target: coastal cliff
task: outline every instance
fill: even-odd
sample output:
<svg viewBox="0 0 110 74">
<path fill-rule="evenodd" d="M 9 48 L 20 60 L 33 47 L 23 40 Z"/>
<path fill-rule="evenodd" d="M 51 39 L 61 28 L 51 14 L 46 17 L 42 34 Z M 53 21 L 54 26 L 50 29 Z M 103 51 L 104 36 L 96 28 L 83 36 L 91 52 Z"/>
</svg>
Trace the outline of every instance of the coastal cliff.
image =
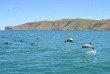
<svg viewBox="0 0 110 74">
<path fill-rule="evenodd" d="M 5 26 L 5 30 L 13 30 L 11 26 L 7 26 L 6 28 Z"/>
<path fill-rule="evenodd" d="M 89 30 L 87 31 L 91 30 L 95 31 L 93 30 L 99 30 L 110 31 L 110 19 L 106 20 L 97 20 L 83 19 L 60 19 L 62 20 L 50 21 L 43 21 L 31 22 L 16 26 L 9 26 L 5 27 L 5 30 L 75 30 L 73 31 L 78 30 L 82 30 L 80 31 L 85 30 Z"/>
</svg>

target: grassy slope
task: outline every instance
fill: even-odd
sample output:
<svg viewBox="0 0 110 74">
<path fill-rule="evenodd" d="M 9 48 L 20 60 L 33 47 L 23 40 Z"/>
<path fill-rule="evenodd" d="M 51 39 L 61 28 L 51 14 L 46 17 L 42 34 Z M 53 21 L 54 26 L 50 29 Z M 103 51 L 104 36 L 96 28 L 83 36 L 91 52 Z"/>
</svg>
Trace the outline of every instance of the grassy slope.
<svg viewBox="0 0 110 74">
<path fill-rule="evenodd" d="M 17 26 L 12 27 L 13 30 L 110 30 L 110 20 L 96 20 L 82 19 L 60 19 L 62 20 L 52 21 L 46 21 L 32 22 Z"/>
</svg>

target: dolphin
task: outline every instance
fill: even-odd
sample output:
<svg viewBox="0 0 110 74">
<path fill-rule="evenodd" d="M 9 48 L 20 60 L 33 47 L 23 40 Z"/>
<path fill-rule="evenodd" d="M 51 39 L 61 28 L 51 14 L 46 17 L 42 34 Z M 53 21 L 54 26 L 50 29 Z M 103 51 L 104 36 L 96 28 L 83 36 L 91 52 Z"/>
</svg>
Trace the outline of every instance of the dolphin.
<svg viewBox="0 0 110 74">
<path fill-rule="evenodd" d="M 74 42 L 74 40 L 73 39 L 69 37 L 65 42 Z"/>
<path fill-rule="evenodd" d="M 86 44 L 81 47 L 83 48 L 92 48 L 94 51 L 94 48 L 91 43 L 87 44 Z"/>
</svg>

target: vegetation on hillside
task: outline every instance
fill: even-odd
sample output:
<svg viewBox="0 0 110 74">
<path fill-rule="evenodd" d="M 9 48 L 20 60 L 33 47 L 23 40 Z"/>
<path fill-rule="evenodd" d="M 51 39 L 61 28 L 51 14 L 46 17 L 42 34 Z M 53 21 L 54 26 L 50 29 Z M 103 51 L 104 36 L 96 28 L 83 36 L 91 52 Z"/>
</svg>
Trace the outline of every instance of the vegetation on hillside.
<svg viewBox="0 0 110 74">
<path fill-rule="evenodd" d="M 32 22 L 23 24 L 21 25 L 11 27 L 13 26 L 10 26 L 6 27 L 5 30 L 108 30 L 106 31 L 110 30 L 110 19 L 108 20 L 97 20 L 83 19 L 60 19 L 62 20 L 50 21 L 44 21 Z"/>
</svg>

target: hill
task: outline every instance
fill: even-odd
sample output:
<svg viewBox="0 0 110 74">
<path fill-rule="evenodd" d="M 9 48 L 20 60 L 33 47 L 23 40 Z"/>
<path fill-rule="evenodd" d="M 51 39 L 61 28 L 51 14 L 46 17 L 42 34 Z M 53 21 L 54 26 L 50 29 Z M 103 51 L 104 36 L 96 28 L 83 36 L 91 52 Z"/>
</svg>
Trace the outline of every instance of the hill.
<svg viewBox="0 0 110 74">
<path fill-rule="evenodd" d="M 97 20 L 83 19 L 60 19 L 62 20 L 50 21 L 43 21 L 31 22 L 16 26 L 9 26 L 5 27 L 5 30 L 99 30 L 110 31 L 110 19 L 106 20 Z"/>
</svg>

